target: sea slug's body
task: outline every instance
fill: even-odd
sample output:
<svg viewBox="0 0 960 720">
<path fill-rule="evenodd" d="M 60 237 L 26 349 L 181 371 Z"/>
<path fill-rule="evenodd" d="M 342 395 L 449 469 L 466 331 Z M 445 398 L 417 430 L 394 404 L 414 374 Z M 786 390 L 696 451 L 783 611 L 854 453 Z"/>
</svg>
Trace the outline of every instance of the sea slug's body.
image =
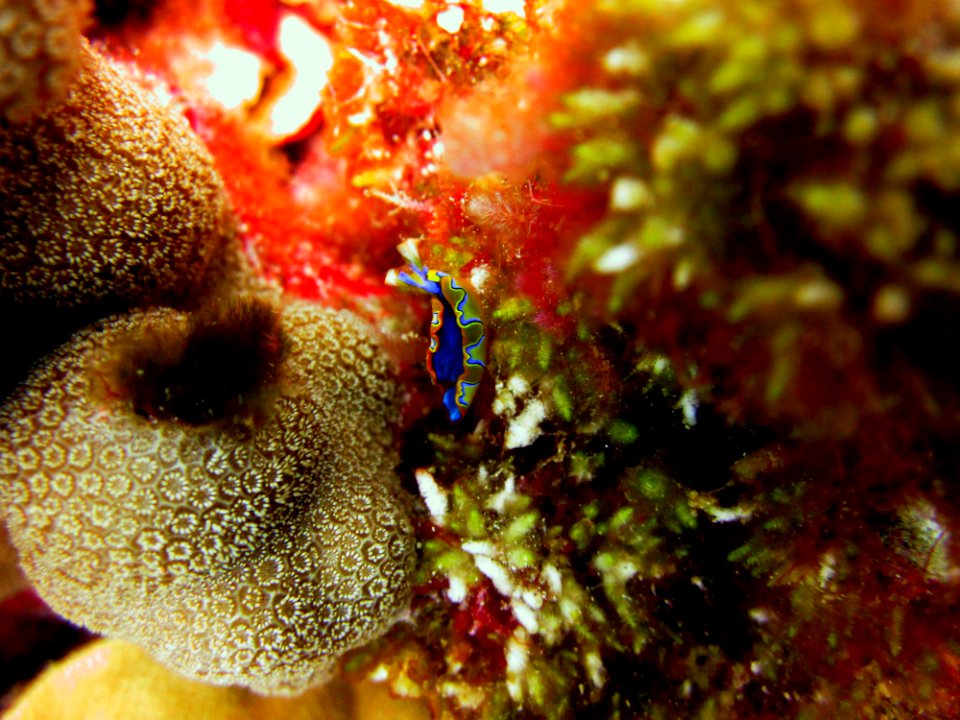
<svg viewBox="0 0 960 720">
<path fill-rule="evenodd" d="M 486 327 L 478 306 L 468 289 L 454 277 L 446 273 L 426 268 L 421 262 L 415 244 L 409 240 L 397 247 L 401 254 L 410 263 L 405 270 L 391 270 L 386 280 L 391 285 L 407 285 L 432 295 L 433 315 L 430 330 L 430 342 L 427 354 L 427 369 L 434 383 L 446 387 L 443 401 L 452 422 L 461 420 L 474 398 L 486 365 Z"/>
</svg>

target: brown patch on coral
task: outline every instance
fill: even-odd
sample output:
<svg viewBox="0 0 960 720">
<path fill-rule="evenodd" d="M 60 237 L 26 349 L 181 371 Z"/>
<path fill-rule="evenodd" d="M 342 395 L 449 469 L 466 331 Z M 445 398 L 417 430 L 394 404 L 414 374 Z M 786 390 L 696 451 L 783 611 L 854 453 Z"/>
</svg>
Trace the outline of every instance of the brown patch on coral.
<svg viewBox="0 0 960 720">
<path fill-rule="evenodd" d="M 0 204 L 4 218 L 0 234 L 0 300 L 63 307 L 107 303 L 144 304 L 176 301 L 199 286 L 212 260 L 232 232 L 230 211 L 221 183 L 209 155 L 183 118 L 178 118 L 120 68 L 84 46 L 80 74 L 59 106 L 24 124 L 0 126 Z"/>
<path fill-rule="evenodd" d="M 239 298 L 204 306 L 189 318 L 189 328 L 161 326 L 145 331 L 138 329 L 133 346 L 122 352 L 116 372 L 121 392 L 132 398 L 134 412 L 142 417 L 166 420 L 177 419 L 190 425 L 257 414 L 274 396 L 266 390 L 275 385 L 285 346 L 277 309 L 267 302 L 253 298 Z"/>
<path fill-rule="evenodd" d="M 19 565 L 17 553 L 10 540 L 9 535 L 4 524 L 0 522 L 0 602 L 29 585 Z"/>
<path fill-rule="evenodd" d="M 395 387 L 384 360 L 353 316 L 295 303 L 283 309 L 279 323 L 288 349 L 282 362 L 283 391 L 256 417 L 239 416 L 200 425 L 138 414 L 128 388 L 113 384 L 118 355 L 137 347 L 136 334 L 188 338 L 199 327 L 185 315 L 165 308 L 113 318 L 82 332 L 46 360 L 0 412 L 0 485 L 8 526 L 30 580 L 53 609 L 99 633 L 135 640 L 163 662 L 190 676 L 221 684 L 241 684 L 266 693 L 295 692 L 326 677 L 341 653 L 374 637 L 392 623 L 407 603 L 413 559 L 412 531 L 392 478 L 396 460 L 390 425 L 396 418 Z M 232 324 L 235 331 L 250 331 L 246 322 Z M 205 343 L 221 337 L 204 329 Z"/>
</svg>

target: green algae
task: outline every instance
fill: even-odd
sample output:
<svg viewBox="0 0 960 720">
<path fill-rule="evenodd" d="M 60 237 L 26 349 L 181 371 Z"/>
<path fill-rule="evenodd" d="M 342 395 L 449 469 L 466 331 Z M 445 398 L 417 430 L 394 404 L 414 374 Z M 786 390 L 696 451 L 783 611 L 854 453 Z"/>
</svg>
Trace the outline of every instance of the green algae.
<svg viewBox="0 0 960 720">
<path fill-rule="evenodd" d="M 938 587 L 951 566 L 941 548 L 947 493 L 930 481 L 936 448 L 948 447 L 958 404 L 949 376 L 953 354 L 915 352 L 949 336 L 960 291 L 957 228 L 948 209 L 960 182 L 960 71 L 949 49 L 917 44 L 907 25 L 882 29 L 861 2 L 606 1 L 566 10 L 575 81 L 539 118 L 569 151 L 548 163 L 548 175 L 560 179 L 558 206 L 589 194 L 590 210 L 576 220 L 549 212 L 542 239 L 533 230 L 527 244 L 503 229 L 473 257 L 458 239 L 435 252 L 458 264 L 515 253 L 519 275 L 534 255 L 560 278 L 560 298 L 499 264 L 484 289 L 491 302 L 491 411 L 460 429 L 432 433 L 416 462 L 433 472 L 451 504 L 437 537 L 424 545 L 423 578 L 450 606 L 436 611 L 433 639 L 453 637 L 503 669 L 479 683 L 487 716 L 573 717 L 592 712 L 611 717 L 825 717 L 825 712 L 882 707 L 876 688 L 886 688 L 908 712 L 922 712 L 938 669 L 910 665 L 924 642 L 953 657 L 939 639 L 911 637 L 910 627 L 929 629 L 918 596 L 953 618 Z M 470 674 L 437 650 L 441 677 L 462 679 Z M 443 612 L 469 614 L 484 630 L 456 628 Z"/>
</svg>

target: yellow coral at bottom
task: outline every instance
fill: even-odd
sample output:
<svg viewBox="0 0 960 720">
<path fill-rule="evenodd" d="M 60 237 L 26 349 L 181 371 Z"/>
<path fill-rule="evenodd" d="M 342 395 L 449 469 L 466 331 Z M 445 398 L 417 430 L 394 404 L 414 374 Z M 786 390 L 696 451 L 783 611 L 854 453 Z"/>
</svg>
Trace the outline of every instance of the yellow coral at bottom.
<svg viewBox="0 0 960 720">
<path fill-rule="evenodd" d="M 193 720 L 373 720 L 389 717 L 394 720 L 429 720 L 430 712 L 422 701 L 392 698 L 385 686 L 369 682 L 352 683 L 336 680 L 296 697 L 265 697 L 240 688 L 215 686 L 188 679 L 164 667 L 135 645 L 120 640 L 98 640 L 48 668 L 23 694 L 5 717 L 10 720 L 117 720 L 135 717 L 139 720 L 169 720 L 186 718 Z"/>
</svg>

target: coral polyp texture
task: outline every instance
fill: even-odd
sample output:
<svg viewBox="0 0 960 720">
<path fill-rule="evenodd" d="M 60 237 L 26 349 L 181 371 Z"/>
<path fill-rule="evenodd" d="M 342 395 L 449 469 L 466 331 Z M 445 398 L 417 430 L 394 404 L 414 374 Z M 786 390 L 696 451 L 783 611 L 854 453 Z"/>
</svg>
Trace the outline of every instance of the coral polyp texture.
<svg viewBox="0 0 960 720">
<path fill-rule="evenodd" d="M 161 661 L 186 675 L 220 684 L 240 684 L 265 693 L 290 693 L 326 678 L 340 654 L 384 631 L 408 604 L 413 556 L 412 531 L 393 476 L 394 453 L 390 425 L 396 413 L 394 384 L 362 324 L 346 315 L 293 303 L 274 316 L 267 307 L 214 314 L 204 321 L 165 308 L 115 317 L 85 330 L 45 360 L 2 409 L 0 450 L 6 523 L 27 575 L 43 598 L 61 614 L 95 631 L 135 641 Z M 189 345 L 209 346 L 229 333 L 254 335 L 240 339 L 240 348 L 267 344 L 258 360 L 229 344 L 224 356 L 260 370 L 234 383 L 240 399 L 224 404 L 217 389 L 199 414 L 195 407 L 152 402 L 157 398 L 174 398 L 188 385 L 197 392 L 211 378 Z M 183 383 L 183 375 L 192 373 L 197 384 Z"/>
<path fill-rule="evenodd" d="M 130 73 L 84 45 L 77 50 L 80 68 L 61 101 L 27 122 L 0 124 L 0 203 L 4 220 L 0 233 L 0 299 L 58 308 L 103 303 L 142 304 L 177 301 L 199 286 L 209 265 L 232 231 L 229 204 L 209 154 L 182 116 L 139 85 Z"/>
<path fill-rule="evenodd" d="M 22 121 L 38 113 L 45 107 L 62 99 L 82 64 L 82 46 L 84 42 L 81 32 L 86 26 L 90 3 L 86 1 L 54 0 L 4 0 L 0 5 L 0 116 L 12 121 Z"/>
</svg>

